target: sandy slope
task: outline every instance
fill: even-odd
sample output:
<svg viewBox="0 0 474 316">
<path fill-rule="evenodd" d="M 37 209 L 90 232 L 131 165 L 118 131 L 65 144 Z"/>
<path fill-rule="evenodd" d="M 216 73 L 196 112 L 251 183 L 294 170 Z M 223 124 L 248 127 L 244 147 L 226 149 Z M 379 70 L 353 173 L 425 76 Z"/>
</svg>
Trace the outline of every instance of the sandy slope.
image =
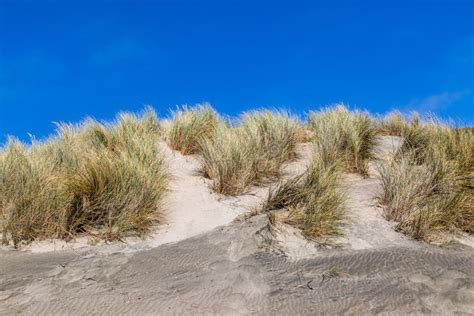
<svg viewBox="0 0 474 316">
<path fill-rule="evenodd" d="M 345 236 L 339 240 L 342 248 L 323 249 L 305 241 L 297 232 L 289 227 L 281 227 L 277 234 L 270 234 L 266 216 L 260 215 L 238 221 L 231 221 L 250 206 L 257 205 L 266 192 L 266 187 L 251 190 L 250 194 L 234 198 L 225 198 L 209 193 L 208 183 L 198 173 L 198 161 L 192 157 L 184 157 L 164 147 L 174 177 L 168 202 L 169 210 L 168 222 L 148 241 L 131 241 L 128 245 L 119 243 L 44 253 L 35 253 L 0 250 L 0 314 L 193 314 L 316 314 L 339 313 L 434 313 L 438 314 L 471 313 L 474 309 L 474 250 L 470 247 L 458 244 L 443 248 L 418 243 L 394 231 L 391 224 L 383 219 L 373 200 L 381 185 L 373 178 L 363 179 L 355 175 L 347 175 L 343 183 L 348 193 L 348 219 L 345 229 Z M 302 172 L 309 161 L 310 151 L 309 146 L 299 146 L 299 159 L 285 167 L 285 177 Z M 397 138 L 383 138 L 379 145 L 378 157 L 385 157 L 397 144 Z"/>
<path fill-rule="evenodd" d="M 260 215 L 248 220 L 217 229 L 211 232 L 179 242 L 136 253 L 132 256 L 122 253 L 91 255 L 69 251 L 33 255 L 25 253 L 2 255 L 0 309 L 3 314 L 18 312 L 37 315 L 70 314 L 261 314 L 390 313 L 428 313 L 447 314 L 472 312 L 474 284 L 472 280 L 474 256 L 470 248 L 443 249 L 431 246 L 356 250 L 328 250 L 310 259 L 294 261 L 266 249 L 266 216 Z M 331 277 L 330 271 L 338 271 L 341 277 Z"/>
<path fill-rule="evenodd" d="M 246 194 L 236 197 L 227 197 L 213 193 L 210 189 L 211 184 L 210 180 L 203 178 L 200 173 L 200 163 L 198 158 L 194 156 L 184 156 L 170 149 L 165 143 L 160 143 L 169 164 L 170 172 L 172 177 L 165 207 L 167 211 L 166 223 L 160 227 L 146 244 L 153 247 L 166 243 L 179 241 L 211 230 L 216 227 L 228 224 L 238 216 L 248 211 L 249 208 L 257 206 L 266 193 L 266 188 L 253 188 Z"/>
<path fill-rule="evenodd" d="M 347 218 L 343 230 L 343 237 L 336 239 L 336 246 L 345 249 L 371 249 L 393 247 L 419 247 L 420 244 L 399 233 L 394 230 L 395 223 L 386 221 L 382 216 L 382 209 L 376 206 L 376 196 L 382 191 L 377 175 L 376 165 L 383 159 L 389 159 L 400 145 L 400 138 L 389 136 L 379 138 L 375 151 L 375 159 L 370 165 L 369 169 L 370 177 L 365 178 L 357 174 L 345 174 L 343 180 L 343 189 L 347 197 L 346 207 L 347 211 Z M 320 252 L 320 247 L 307 241 L 292 227 L 285 225 L 279 225 L 276 238 L 279 242 L 279 248 L 291 258 L 296 259 L 309 258 Z M 307 152 L 303 157 L 309 157 Z"/>
</svg>

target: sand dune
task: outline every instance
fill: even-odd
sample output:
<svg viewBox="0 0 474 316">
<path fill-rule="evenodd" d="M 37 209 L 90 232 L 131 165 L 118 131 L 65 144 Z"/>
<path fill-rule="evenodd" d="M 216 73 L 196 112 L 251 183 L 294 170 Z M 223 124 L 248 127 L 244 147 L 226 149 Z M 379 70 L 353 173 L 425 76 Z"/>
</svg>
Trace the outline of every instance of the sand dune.
<svg viewBox="0 0 474 316">
<path fill-rule="evenodd" d="M 238 220 L 233 220 L 260 202 L 268 191 L 268 186 L 253 189 L 246 195 L 229 198 L 210 193 L 207 181 L 198 174 L 199 162 L 195 157 L 183 157 L 162 145 L 168 159 L 173 176 L 168 202 L 169 216 L 166 223 L 148 240 L 133 240 L 109 245 L 89 246 L 82 244 L 47 253 L 34 253 L 27 251 L 0 250 L 0 314 L 28 314 L 41 315 L 64 314 L 255 314 L 265 315 L 360 313 L 417 314 L 470 314 L 474 309 L 474 248 L 457 243 L 443 248 L 420 243 L 394 231 L 393 224 L 384 220 L 374 198 L 381 185 L 372 177 L 364 179 L 355 175 L 347 175 L 343 182 L 348 192 L 348 219 L 344 228 L 345 236 L 338 240 L 339 246 L 331 249 L 320 247 L 303 239 L 295 229 L 285 226 L 270 230 L 267 216 L 260 215 Z M 309 161 L 310 147 L 299 146 L 299 157 L 284 168 L 286 177 L 302 172 Z M 397 138 L 383 138 L 379 146 L 379 158 L 388 155 L 397 145 Z"/>
</svg>

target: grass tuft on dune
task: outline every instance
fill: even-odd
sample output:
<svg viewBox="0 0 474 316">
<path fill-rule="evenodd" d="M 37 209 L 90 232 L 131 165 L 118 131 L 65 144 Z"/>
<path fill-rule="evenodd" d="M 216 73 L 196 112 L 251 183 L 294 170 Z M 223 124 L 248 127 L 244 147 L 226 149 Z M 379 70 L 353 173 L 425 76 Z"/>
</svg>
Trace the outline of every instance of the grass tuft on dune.
<svg viewBox="0 0 474 316">
<path fill-rule="evenodd" d="M 368 113 L 357 111 L 349 111 L 344 105 L 339 105 L 335 107 L 323 109 L 322 111 L 310 113 L 309 120 L 310 125 L 314 133 L 315 142 L 325 150 L 327 154 L 337 159 L 341 159 L 344 164 L 346 170 L 350 172 L 357 172 L 363 175 L 367 175 L 368 162 L 372 157 L 372 150 L 375 144 L 376 134 L 376 129 L 372 119 Z"/>
<path fill-rule="evenodd" d="M 72 239 L 77 233 L 86 233 L 90 235 L 111 240 L 118 239 L 130 234 L 145 235 L 154 223 L 162 219 L 162 200 L 166 190 L 168 174 L 162 156 L 158 149 L 159 125 L 155 114 L 150 108 L 141 116 L 126 113 L 120 114 L 115 123 L 105 124 L 89 119 L 79 125 L 58 124 L 57 136 L 42 143 L 35 142 L 29 148 L 12 138 L 0 154 L 0 228 L 4 245 L 11 243 L 15 246 L 38 239 L 53 238 Z"/>
<path fill-rule="evenodd" d="M 385 217 L 389 220 L 398 221 L 398 229 L 415 238 L 430 241 L 435 240 L 441 233 L 464 231 L 471 234 L 474 230 L 474 132 L 470 129 L 452 127 L 442 123 L 435 119 L 431 119 L 426 122 L 418 122 L 410 124 L 402 133 L 403 142 L 393 161 L 383 164 L 380 168 L 380 177 L 382 181 L 383 192 L 379 198 L 384 207 Z"/>
<path fill-rule="evenodd" d="M 393 111 L 382 117 L 378 118 L 376 122 L 378 133 L 381 135 L 402 136 L 404 132 L 409 126 L 409 124 L 402 113 L 398 111 Z"/>
<path fill-rule="evenodd" d="M 266 179 L 278 176 L 282 165 L 295 157 L 296 140 L 298 121 L 285 112 L 257 111 L 244 114 L 241 120 L 237 126 L 230 126 L 226 124 L 219 124 L 215 131 L 213 136 L 202 140 L 200 144 L 203 164 L 203 171 L 206 176 L 213 180 L 213 189 L 217 192 L 225 194 L 235 194 L 242 193 L 251 185 L 260 183 Z"/>
<path fill-rule="evenodd" d="M 320 243 L 331 243 L 333 237 L 341 234 L 340 227 L 345 217 L 345 195 L 340 188 L 341 176 L 341 161 L 333 159 L 328 152 L 315 144 L 314 151 L 313 160 L 304 173 L 286 180 L 282 181 L 270 191 L 262 208 L 264 212 L 284 209 L 288 211 L 287 215 L 284 219 L 284 222 L 299 228 L 304 236 L 310 239 L 314 239 Z"/>
<path fill-rule="evenodd" d="M 345 195 L 340 187 L 342 171 L 357 172 L 367 176 L 368 161 L 372 158 L 372 151 L 375 144 L 376 129 L 372 119 L 366 112 L 350 111 L 342 104 L 331 108 L 326 108 L 318 112 L 311 112 L 309 116 L 309 123 L 314 151 L 312 162 L 303 174 L 281 182 L 270 192 L 263 206 L 263 211 L 283 209 L 289 211 L 283 221 L 300 229 L 303 235 L 310 239 L 314 239 L 321 243 L 330 243 L 333 237 L 341 233 L 340 227 L 345 217 Z"/>
<path fill-rule="evenodd" d="M 201 152 L 201 143 L 214 135 L 215 129 L 220 122 L 217 114 L 211 106 L 207 104 L 203 104 L 190 107 L 184 106 L 180 109 L 176 110 L 173 115 L 166 138 L 168 144 L 172 149 L 180 151 L 183 155 L 195 154 Z"/>
</svg>

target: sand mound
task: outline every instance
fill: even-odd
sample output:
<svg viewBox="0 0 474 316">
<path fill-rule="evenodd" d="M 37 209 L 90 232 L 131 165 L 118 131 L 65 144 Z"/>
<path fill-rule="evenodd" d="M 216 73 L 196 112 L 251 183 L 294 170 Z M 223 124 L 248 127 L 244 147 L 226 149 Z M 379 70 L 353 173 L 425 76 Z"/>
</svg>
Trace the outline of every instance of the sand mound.
<svg viewBox="0 0 474 316">
<path fill-rule="evenodd" d="M 125 243 L 71 248 L 70 244 L 61 251 L 38 253 L 0 250 L 0 314 L 33 314 L 37 315 L 66 314 L 238 314 L 278 315 L 302 314 L 433 313 L 437 314 L 470 313 L 474 310 L 474 248 L 457 243 L 444 248 L 418 243 L 393 230 L 393 224 L 384 220 L 374 198 L 380 189 L 380 183 L 372 177 L 364 179 L 356 175 L 347 175 L 343 183 L 348 193 L 348 219 L 338 248 L 321 247 L 304 239 L 299 232 L 290 226 L 270 227 L 266 215 L 257 215 L 244 220 L 233 220 L 260 203 L 267 193 L 268 186 L 253 189 L 246 195 L 228 198 L 211 193 L 208 181 L 199 175 L 199 162 L 196 157 L 180 155 L 161 144 L 168 159 L 173 177 L 167 204 L 170 211 L 166 223 L 148 240 L 129 240 Z M 303 172 L 310 159 L 310 145 L 299 145 L 297 159 L 284 167 L 284 178 Z M 376 157 L 390 157 L 400 140 L 396 138 L 381 138 Z"/>
</svg>

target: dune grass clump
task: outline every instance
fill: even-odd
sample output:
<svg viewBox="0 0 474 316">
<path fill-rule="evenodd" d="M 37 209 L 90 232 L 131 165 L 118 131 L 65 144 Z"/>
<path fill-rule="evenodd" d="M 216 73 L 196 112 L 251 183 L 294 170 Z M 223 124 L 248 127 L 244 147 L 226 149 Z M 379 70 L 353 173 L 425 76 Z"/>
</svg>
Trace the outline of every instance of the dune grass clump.
<svg viewBox="0 0 474 316">
<path fill-rule="evenodd" d="M 474 143 L 474 131 L 469 128 L 460 128 L 446 124 L 434 118 L 430 118 L 427 122 L 412 124 L 402 133 L 403 142 L 401 147 L 397 154 L 400 156 L 408 152 L 414 153 L 416 157 L 417 163 L 424 163 L 433 151 L 443 152 L 448 160 L 456 160 L 467 173 L 474 168 L 474 157 L 473 153 Z"/>
<path fill-rule="evenodd" d="M 378 131 L 380 135 L 402 136 L 402 135 L 409 127 L 409 123 L 402 113 L 398 111 L 392 111 L 384 117 L 380 119 L 377 123 L 378 123 Z"/>
<path fill-rule="evenodd" d="M 398 222 L 398 229 L 415 238 L 430 241 L 436 237 L 437 233 L 444 232 L 452 232 L 459 230 L 473 233 L 474 227 L 474 215 L 472 194 L 463 188 L 457 175 L 457 168 L 455 164 L 444 157 L 433 156 L 425 164 L 417 165 L 414 155 L 406 155 L 380 168 L 380 176 L 382 181 L 383 191 L 380 200 L 384 208 L 384 214 L 387 219 Z"/>
<path fill-rule="evenodd" d="M 363 175 L 367 175 L 368 166 L 368 162 L 372 157 L 372 149 L 375 144 L 376 130 L 371 118 L 367 113 L 356 111 L 350 111 L 345 107 L 340 105 L 334 108 L 330 108 L 317 112 L 310 112 L 309 121 L 315 135 L 315 140 L 319 145 L 324 147 L 325 152 L 333 157 L 342 160 L 347 171 L 352 172 L 357 172 Z"/>
<path fill-rule="evenodd" d="M 314 157 L 306 171 L 302 174 L 281 182 L 273 189 L 269 193 L 261 211 L 265 212 L 284 209 L 288 211 L 287 217 L 284 218 L 284 222 L 300 229 L 302 233 L 306 238 L 315 240 L 321 243 L 331 243 L 332 238 L 340 234 L 340 227 L 344 219 L 345 213 L 345 195 L 339 186 L 341 178 L 341 162 L 333 159 L 330 154 L 316 144 Z"/>
<path fill-rule="evenodd" d="M 144 235 L 154 223 L 162 218 L 162 201 L 167 182 L 167 171 L 162 157 L 157 146 L 159 131 L 157 120 L 153 110 L 147 110 L 142 117 L 129 114 L 121 114 L 113 124 L 104 124 L 89 119 L 80 125 L 58 124 L 58 135 L 42 143 L 35 142 L 28 148 L 14 139 L 10 141 L 0 155 L 0 227 L 3 243 L 17 246 L 37 239 L 52 238 L 70 239 L 79 233 L 86 233 L 93 236 L 110 240 L 119 239 L 129 234 Z"/>
<path fill-rule="evenodd" d="M 213 136 L 201 141 L 201 152 L 203 163 L 203 171 L 206 176 L 213 180 L 213 189 L 217 192 L 224 194 L 236 194 L 244 192 L 250 185 L 259 183 L 265 179 L 278 176 L 282 165 L 295 156 L 297 121 L 287 114 L 279 112 L 262 111 L 244 114 L 240 126 L 229 126 L 225 124 L 218 125 Z"/>
<path fill-rule="evenodd" d="M 215 134 L 212 138 L 203 140 L 201 145 L 202 151 L 202 168 L 204 175 L 213 181 L 213 191 L 224 194 L 235 194 L 243 192 L 256 178 L 255 172 L 254 174 L 256 153 L 252 151 L 257 145 L 251 137 L 240 128 L 230 127 L 226 125 L 220 125 L 215 129 Z"/>
<path fill-rule="evenodd" d="M 251 138 L 256 146 L 253 150 L 257 150 L 260 159 L 256 159 L 256 164 L 255 171 L 260 174 L 258 178 L 277 176 L 279 174 L 281 166 L 287 161 L 291 160 L 296 157 L 297 134 L 299 125 L 296 119 L 292 117 L 287 113 L 279 111 L 271 111 L 266 110 L 247 113 L 242 117 L 242 128 L 247 135 Z"/>
<path fill-rule="evenodd" d="M 199 105 L 189 108 L 185 106 L 181 109 L 174 112 L 173 117 L 171 121 L 166 139 L 168 144 L 172 149 L 180 151 L 184 155 L 200 153 L 201 150 L 200 143 L 208 139 L 214 135 L 214 130 L 219 123 L 219 119 L 213 108 L 207 104 Z"/>
<path fill-rule="evenodd" d="M 448 232 L 464 231 L 470 233 L 474 231 L 474 136 L 473 130 L 450 127 L 433 120 L 423 124 L 412 125 L 403 133 L 404 141 L 394 160 L 380 167 L 380 177 L 382 181 L 383 191 L 380 198 L 387 219 L 399 222 L 398 228 L 412 237 L 429 241 L 436 239 L 439 233 Z"/>
<path fill-rule="evenodd" d="M 299 125 L 296 131 L 296 139 L 297 143 L 308 143 L 312 141 L 314 137 L 314 133 L 311 129 L 307 124 L 302 124 L 300 125 Z"/>
<path fill-rule="evenodd" d="M 31 160 L 24 145 L 14 140 L 9 140 L 8 144 L 0 155 L 0 229 L 2 233 L 2 242 L 7 245 L 11 240 L 16 247 L 21 241 L 30 241 L 39 236 L 46 236 L 56 229 L 57 222 L 61 219 L 57 215 L 67 209 L 70 204 L 70 198 L 61 182 L 56 183 L 57 179 L 49 173 L 49 168 L 40 162 Z M 63 233 L 58 230 L 58 234 Z"/>
</svg>

